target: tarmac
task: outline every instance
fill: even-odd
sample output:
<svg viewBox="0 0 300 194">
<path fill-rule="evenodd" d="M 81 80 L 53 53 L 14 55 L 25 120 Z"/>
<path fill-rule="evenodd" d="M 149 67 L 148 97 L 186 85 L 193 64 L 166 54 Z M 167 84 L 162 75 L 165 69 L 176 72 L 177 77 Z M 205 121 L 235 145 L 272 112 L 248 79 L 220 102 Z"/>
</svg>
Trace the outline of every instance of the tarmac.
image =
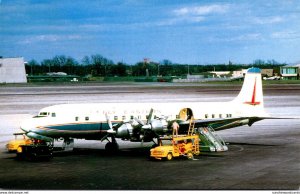
<svg viewBox="0 0 300 194">
<path fill-rule="evenodd" d="M 49 85 L 10 85 L 0 86 L 0 188 L 6 190 L 274 190 L 300 190 L 300 120 L 265 120 L 255 123 L 252 127 L 245 126 L 224 130 L 217 133 L 228 143 L 229 150 L 225 152 L 211 153 L 202 153 L 193 160 L 188 160 L 184 158 L 177 158 L 171 161 L 152 161 L 148 159 L 151 143 L 135 143 L 119 141 L 120 145 L 120 151 L 113 155 L 109 155 L 104 151 L 105 142 L 82 140 L 75 140 L 75 149 L 71 151 L 55 151 L 53 159 L 49 161 L 31 162 L 16 160 L 14 153 L 8 153 L 4 148 L 8 140 L 13 139 L 12 133 L 19 131 L 19 124 L 22 120 L 33 116 L 42 108 L 50 105 L 66 103 L 127 102 L 138 102 L 225 101 L 229 101 L 237 95 L 242 85 L 220 84 L 185 84 L 159 83 L 111 83 L 79 84 Z M 264 85 L 264 98 L 266 111 L 272 116 L 281 116 L 288 117 L 300 115 L 300 84 L 286 84 L 284 85 Z"/>
</svg>

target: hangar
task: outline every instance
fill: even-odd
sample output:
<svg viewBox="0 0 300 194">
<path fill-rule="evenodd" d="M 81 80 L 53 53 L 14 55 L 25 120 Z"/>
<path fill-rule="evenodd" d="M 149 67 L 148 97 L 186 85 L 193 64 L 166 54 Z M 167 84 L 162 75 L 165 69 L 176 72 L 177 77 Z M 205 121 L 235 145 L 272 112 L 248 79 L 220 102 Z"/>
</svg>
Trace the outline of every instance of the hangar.
<svg viewBox="0 0 300 194">
<path fill-rule="evenodd" d="M 23 57 L 11 58 L 6 58 L 0 57 L 0 83 L 27 83 L 26 73 L 25 68 L 24 61 Z"/>
</svg>

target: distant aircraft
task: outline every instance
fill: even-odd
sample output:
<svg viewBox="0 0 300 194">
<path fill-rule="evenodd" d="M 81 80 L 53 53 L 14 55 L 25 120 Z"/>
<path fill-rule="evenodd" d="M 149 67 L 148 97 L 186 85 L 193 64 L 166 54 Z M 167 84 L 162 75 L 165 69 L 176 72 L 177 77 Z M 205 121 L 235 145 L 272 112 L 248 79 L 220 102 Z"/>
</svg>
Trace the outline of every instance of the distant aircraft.
<svg viewBox="0 0 300 194">
<path fill-rule="evenodd" d="M 244 82 L 241 90 L 237 97 L 231 101 L 227 102 L 191 102 L 169 103 L 165 102 L 157 103 L 105 103 L 83 104 L 64 104 L 51 106 L 41 109 L 37 116 L 25 121 L 21 124 L 21 128 L 27 136 L 31 138 L 48 142 L 53 142 L 54 139 L 59 139 L 63 138 L 67 144 L 75 138 L 79 138 L 89 140 L 109 140 L 105 147 L 108 150 L 118 150 L 117 138 L 134 142 L 150 142 L 163 135 L 172 133 L 172 124 L 176 121 L 179 125 L 179 133 L 186 133 L 192 117 L 194 118 L 195 124 L 195 128 L 201 133 L 200 129 L 207 129 L 222 130 L 244 125 L 251 125 L 256 122 L 264 119 L 271 118 L 265 111 L 263 97 L 261 73 L 260 69 L 256 68 L 249 68 L 245 77 Z"/>
</svg>

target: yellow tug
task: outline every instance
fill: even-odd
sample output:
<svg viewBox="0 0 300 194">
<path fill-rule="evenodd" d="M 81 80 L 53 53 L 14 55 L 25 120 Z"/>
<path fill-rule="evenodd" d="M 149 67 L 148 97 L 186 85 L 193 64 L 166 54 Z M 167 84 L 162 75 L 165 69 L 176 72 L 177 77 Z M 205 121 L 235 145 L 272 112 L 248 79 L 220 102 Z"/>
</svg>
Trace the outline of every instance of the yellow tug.
<svg viewBox="0 0 300 194">
<path fill-rule="evenodd" d="M 188 158 L 189 159 L 193 159 L 194 155 L 198 155 L 200 154 L 199 141 L 200 141 L 199 136 L 194 133 L 194 121 L 193 116 L 190 120 L 190 124 L 189 128 L 188 133 L 187 135 L 178 135 L 178 129 L 174 128 L 173 127 L 173 132 L 172 136 L 168 136 L 160 138 L 158 143 L 160 145 L 150 150 L 150 157 L 152 158 L 161 160 L 162 159 L 171 160 L 175 157 L 183 156 Z M 163 140 L 172 142 L 165 145 L 164 146 L 162 142 Z"/>
<path fill-rule="evenodd" d="M 24 133 L 14 133 L 15 139 L 8 142 L 6 146 L 8 152 L 13 152 L 17 151 L 17 150 L 19 146 L 32 144 L 32 140 L 26 137 Z"/>
</svg>

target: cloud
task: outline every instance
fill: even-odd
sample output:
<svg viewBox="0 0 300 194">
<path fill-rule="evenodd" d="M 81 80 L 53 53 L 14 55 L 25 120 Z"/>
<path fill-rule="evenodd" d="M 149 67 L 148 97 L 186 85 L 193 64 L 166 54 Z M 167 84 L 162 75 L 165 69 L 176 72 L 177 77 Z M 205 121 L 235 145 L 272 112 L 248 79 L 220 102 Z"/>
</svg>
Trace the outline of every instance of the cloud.
<svg viewBox="0 0 300 194">
<path fill-rule="evenodd" d="M 242 35 L 232 38 L 233 41 L 245 41 L 256 40 L 260 40 L 264 37 L 261 36 L 263 35 L 259 33 L 248 33 L 250 34 L 246 34 Z"/>
<path fill-rule="evenodd" d="M 280 31 L 271 33 L 271 38 L 276 39 L 296 39 L 300 38 L 299 32 L 294 31 L 290 30 L 285 30 L 287 31 Z"/>
<path fill-rule="evenodd" d="M 236 35 L 238 36 L 224 37 L 212 37 L 207 39 L 213 42 L 234 42 L 247 41 L 245 42 L 250 41 L 255 41 L 262 40 L 264 39 L 261 33 L 245 33 L 247 34 Z"/>
<path fill-rule="evenodd" d="M 171 10 L 171 18 L 168 18 L 156 23 L 156 24 L 160 26 L 169 25 L 175 25 L 179 23 L 197 23 L 201 22 L 205 20 L 207 15 L 212 14 L 220 14 L 225 13 L 229 10 L 229 5 L 225 5 L 213 4 L 212 5 L 194 6 L 187 6 Z"/>
<path fill-rule="evenodd" d="M 257 24 L 273 24 L 283 22 L 285 21 L 283 17 L 279 16 L 274 16 L 270 17 L 260 17 L 262 18 L 257 17 L 253 18 L 253 22 Z"/>
<path fill-rule="evenodd" d="M 64 41 L 75 40 L 79 40 L 83 38 L 79 35 L 57 35 L 51 34 L 49 35 L 41 35 L 31 36 L 22 40 L 17 43 L 22 44 L 27 44 L 41 42 L 57 42 Z"/>
<path fill-rule="evenodd" d="M 173 11 L 175 15 L 180 16 L 187 16 L 204 15 L 220 13 L 226 13 L 229 7 L 228 5 L 222 5 L 215 4 L 211 5 L 202 6 L 190 7 L 184 7 L 177 9 L 176 9 Z"/>
<path fill-rule="evenodd" d="M 159 26 L 168 26 L 175 25 L 179 23 L 197 23 L 205 20 L 205 17 L 199 16 L 194 16 L 192 17 L 177 17 L 173 18 L 165 19 L 161 21 L 153 23 L 154 25 Z"/>
</svg>

